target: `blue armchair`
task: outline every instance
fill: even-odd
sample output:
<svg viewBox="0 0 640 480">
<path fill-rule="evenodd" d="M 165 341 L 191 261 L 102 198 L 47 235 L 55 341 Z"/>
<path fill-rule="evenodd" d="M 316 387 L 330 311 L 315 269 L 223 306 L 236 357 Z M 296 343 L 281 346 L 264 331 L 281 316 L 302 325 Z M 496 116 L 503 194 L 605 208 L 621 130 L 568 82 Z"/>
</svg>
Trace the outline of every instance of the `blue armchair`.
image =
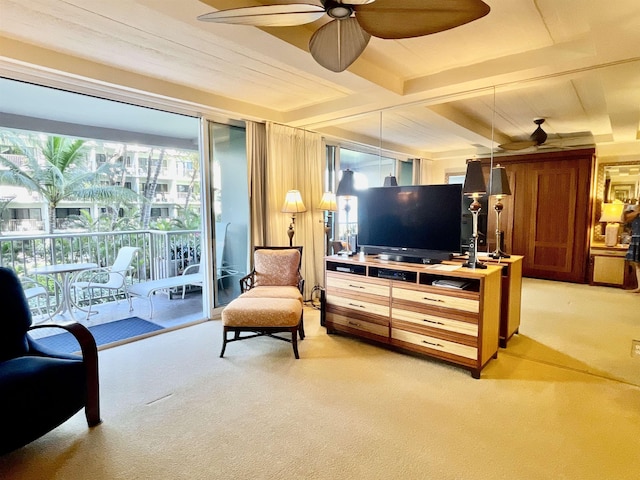
<svg viewBox="0 0 640 480">
<path fill-rule="evenodd" d="M 83 408 L 90 428 L 101 423 L 100 415 L 97 348 L 93 337 L 86 327 L 77 323 L 66 325 L 40 324 L 33 326 L 30 310 L 20 281 L 13 270 L 0 266 L 0 304 L 2 308 L 0 321 L 0 455 L 21 447 L 40 437 L 63 423 Z M 56 353 L 42 346 L 28 334 L 29 330 L 46 327 L 57 327 L 69 331 L 79 342 L 82 356 Z"/>
</svg>

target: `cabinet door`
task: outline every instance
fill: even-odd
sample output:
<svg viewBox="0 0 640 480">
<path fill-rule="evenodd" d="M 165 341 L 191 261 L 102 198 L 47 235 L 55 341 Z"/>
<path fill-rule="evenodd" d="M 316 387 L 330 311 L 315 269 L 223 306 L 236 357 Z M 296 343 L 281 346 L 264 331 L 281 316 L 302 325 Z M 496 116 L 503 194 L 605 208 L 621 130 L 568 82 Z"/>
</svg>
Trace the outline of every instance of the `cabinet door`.
<svg viewBox="0 0 640 480">
<path fill-rule="evenodd" d="M 506 168 L 511 180 L 513 216 L 502 214 L 503 229 L 512 235 L 507 237 L 506 252 L 523 256 L 523 276 L 581 283 L 588 283 L 588 251 L 591 173 L 594 149 L 572 151 L 501 157 L 500 164 Z"/>
</svg>

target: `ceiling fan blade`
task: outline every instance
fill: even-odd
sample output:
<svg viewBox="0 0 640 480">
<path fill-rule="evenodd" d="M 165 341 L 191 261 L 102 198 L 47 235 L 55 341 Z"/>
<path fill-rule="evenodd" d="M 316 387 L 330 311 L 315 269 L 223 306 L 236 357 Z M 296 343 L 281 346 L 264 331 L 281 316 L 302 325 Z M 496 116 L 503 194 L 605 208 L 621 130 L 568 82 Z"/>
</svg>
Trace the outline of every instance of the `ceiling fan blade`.
<svg viewBox="0 0 640 480">
<path fill-rule="evenodd" d="M 499 145 L 500 149 L 512 151 L 521 150 L 539 145 L 536 141 L 530 140 L 532 141 L 521 141 L 511 142 Z"/>
<path fill-rule="evenodd" d="M 335 72 L 342 72 L 347 68 L 359 57 L 366 47 L 370 39 L 370 35 L 361 28 L 355 18 L 351 17 L 341 20 L 335 19 L 326 24 L 315 32 L 311 38 L 309 44 L 310 51 L 314 59 L 322 66 Z"/>
<path fill-rule="evenodd" d="M 198 16 L 197 19 L 202 21 L 218 23 L 247 25 L 264 27 L 293 26 L 301 25 L 312 22 L 322 17 L 325 13 L 324 8 L 318 5 L 304 4 L 289 4 L 285 5 L 271 5 L 259 6 L 222 10 Z"/>
<path fill-rule="evenodd" d="M 367 4 L 372 3 L 377 0 L 334 0 L 335 2 L 340 4 L 355 5 L 363 5 Z"/>
<path fill-rule="evenodd" d="M 453 28 L 478 19 L 488 14 L 490 10 L 489 6 L 481 0 L 376 0 L 374 3 L 354 6 L 356 17 L 361 27 L 373 36 L 385 39 L 398 39 L 415 37 L 427 35 Z"/>
</svg>

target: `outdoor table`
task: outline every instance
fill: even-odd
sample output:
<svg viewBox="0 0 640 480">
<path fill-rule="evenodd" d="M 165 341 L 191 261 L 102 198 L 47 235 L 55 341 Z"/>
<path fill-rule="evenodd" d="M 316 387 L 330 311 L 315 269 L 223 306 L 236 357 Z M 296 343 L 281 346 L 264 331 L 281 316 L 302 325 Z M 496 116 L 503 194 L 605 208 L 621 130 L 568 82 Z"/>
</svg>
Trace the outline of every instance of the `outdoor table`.
<svg viewBox="0 0 640 480">
<path fill-rule="evenodd" d="M 58 314 L 62 316 L 68 311 L 71 319 L 75 320 L 72 308 L 73 306 L 71 298 L 71 285 L 73 276 L 77 273 L 81 271 L 97 268 L 99 266 L 95 263 L 67 263 L 65 264 L 55 264 L 31 269 L 31 274 L 59 276 L 61 278 L 62 288 L 61 308 Z"/>
</svg>

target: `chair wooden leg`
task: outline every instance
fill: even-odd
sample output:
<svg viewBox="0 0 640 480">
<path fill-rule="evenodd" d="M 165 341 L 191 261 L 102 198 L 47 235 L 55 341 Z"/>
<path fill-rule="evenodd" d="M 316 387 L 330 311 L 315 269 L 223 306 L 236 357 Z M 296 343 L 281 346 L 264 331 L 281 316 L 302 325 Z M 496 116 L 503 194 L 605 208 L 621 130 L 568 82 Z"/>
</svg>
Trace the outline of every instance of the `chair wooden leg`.
<svg viewBox="0 0 640 480">
<path fill-rule="evenodd" d="M 300 322 L 298 328 L 298 329 L 301 341 L 302 340 L 305 338 L 304 323 L 304 318 L 302 313 L 301 316 Z"/>
<path fill-rule="evenodd" d="M 291 341 L 294 353 L 295 358 L 297 359 L 301 358 L 299 356 L 297 341 L 298 332 L 299 326 L 296 326 L 291 329 Z"/>
<path fill-rule="evenodd" d="M 223 327 L 223 342 L 221 351 L 220 356 L 220 358 L 222 358 L 224 354 L 226 346 L 227 341 L 227 337 L 228 327 L 224 326 L 226 327 Z"/>
</svg>

